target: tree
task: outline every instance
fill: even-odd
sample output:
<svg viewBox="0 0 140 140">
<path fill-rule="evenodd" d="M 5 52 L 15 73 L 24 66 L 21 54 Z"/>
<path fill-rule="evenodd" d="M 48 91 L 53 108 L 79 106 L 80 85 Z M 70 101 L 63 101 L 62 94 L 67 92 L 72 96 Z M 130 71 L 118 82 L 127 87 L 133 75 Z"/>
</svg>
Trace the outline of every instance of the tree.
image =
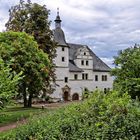
<svg viewBox="0 0 140 140">
<path fill-rule="evenodd" d="M 0 56 L 0 108 L 5 106 L 5 105 L 13 96 L 14 98 L 17 92 L 17 87 L 18 83 L 21 78 L 21 76 L 20 78 L 21 73 L 17 74 L 13 73 L 11 73 L 11 68 L 8 67 L 10 66 L 5 66 L 3 61 Z"/>
<path fill-rule="evenodd" d="M 117 90 L 119 90 L 123 92 L 126 91 L 130 94 L 132 98 L 135 98 L 137 95 L 140 99 L 140 45 L 137 45 L 137 43 L 134 47 L 128 48 L 123 51 L 120 51 L 118 56 L 116 57 L 115 58 L 114 62 L 116 66 L 112 71 L 112 75 L 115 76 L 115 83 L 114 85 Z"/>
<path fill-rule="evenodd" d="M 37 44 L 34 40 L 32 36 L 27 35 L 26 33 L 21 32 L 3 32 L 5 33 L 0 33 L 0 54 L 6 65 L 10 60 L 11 62 L 10 66 L 13 72 L 14 70 L 17 74 L 18 73 L 22 71 L 24 76 L 19 85 L 19 91 L 22 95 L 24 99 L 24 107 L 31 107 L 32 103 L 32 98 L 37 95 L 39 94 L 39 92 L 45 88 L 46 88 L 46 79 L 47 79 L 49 75 L 48 74 L 50 70 L 51 66 L 50 62 L 48 58 L 48 55 L 41 50 L 39 49 Z"/>
<path fill-rule="evenodd" d="M 29 0 L 26 2 L 25 2 L 22 0 L 20 0 L 20 2 L 19 4 L 12 7 L 9 11 L 9 16 L 10 14 L 9 20 L 6 24 L 6 30 L 8 31 L 13 30 L 11 31 L 21 32 L 23 31 L 30 35 L 34 36 L 34 37 L 38 44 L 40 49 L 41 49 L 48 54 L 48 57 L 50 61 L 53 65 L 51 65 L 51 69 L 50 69 L 48 78 L 46 79 L 46 83 L 48 86 L 47 92 L 48 91 L 50 91 L 49 86 L 50 88 L 50 81 L 56 82 L 55 81 L 55 76 L 53 60 L 56 55 L 56 43 L 55 43 L 52 31 L 50 29 L 50 23 L 51 23 L 48 19 L 50 12 L 46 7 L 45 5 L 42 6 L 36 3 L 31 3 L 31 1 Z"/>
</svg>

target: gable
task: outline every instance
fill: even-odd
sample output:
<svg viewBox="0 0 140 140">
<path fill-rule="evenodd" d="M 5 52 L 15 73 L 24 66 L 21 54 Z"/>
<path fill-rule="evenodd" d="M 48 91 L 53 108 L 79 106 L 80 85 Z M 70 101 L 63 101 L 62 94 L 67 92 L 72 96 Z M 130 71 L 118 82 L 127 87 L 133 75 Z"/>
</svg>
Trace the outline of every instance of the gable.
<svg viewBox="0 0 140 140">
<path fill-rule="evenodd" d="M 84 47 L 80 47 L 79 50 L 78 48 L 75 54 L 74 55 L 74 59 L 82 58 L 81 59 L 83 58 L 92 59 L 92 58 L 88 49 L 87 50 L 87 46 L 82 46 Z"/>
<path fill-rule="evenodd" d="M 107 65 L 97 56 L 95 54 L 88 46 L 84 47 L 86 46 L 79 44 L 74 44 L 68 43 L 69 47 L 69 60 L 72 60 L 73 61 L 76 57 L 77 56 L 84 52 L 85 50 L 85 52 L 89 52 L 90 55 L 93 60 L 93 71 L 101 71 L 108 72 L 112 69 Z M 80 50 L 81 48 L 81 52 L 80 54 Z"/>
</svg>

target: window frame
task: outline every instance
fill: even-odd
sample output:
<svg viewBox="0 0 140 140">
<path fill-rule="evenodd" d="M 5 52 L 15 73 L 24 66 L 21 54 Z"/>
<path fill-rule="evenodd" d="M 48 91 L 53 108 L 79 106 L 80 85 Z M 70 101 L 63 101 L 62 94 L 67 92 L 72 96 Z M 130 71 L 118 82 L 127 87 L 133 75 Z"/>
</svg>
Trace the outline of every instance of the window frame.
<svg viewBox="0 0 140 140">
<path fill-rule="evenodd" d="M 85 80 L 88 80 L 88 73 L 85 73 Z"/>
<path fill-rule="evenodd" d="M 65 62 L 65 57 L 62 57 L 62 62 Z"/>
<path fill-rule="evenodd" d="M 89 77 L 88 73 L 82 73 L 82 80 L 88 80 L 88 75 Z"/>
<path fill-rule="evenodd" d="M 66 48 L 62 47 L 62 51 L 65 51 L 65 49 Z"/>
<path fill-rule="evenodd" d="M 86 60 L 86 66 L 89 66 L 89 62 L 90 61 Z"/>
<path fill-rule="evenodd" d="M 64 80 L 65 83 L 68 83 L 68 77 L 65 77 Z"/>
<path fill-rule="evenodd" d="M 84 60 L 81 60 L 81 65 L 84 66 Z"/>
<path fill-rule="evenodd" d="M 107 81 L 107 75 L 102 75 L 102 81 Z"/>
<path fill-rule="evenodd" d="M 95 75 L 95 81 L 98 81 L 98 75 Z"/>
<path fill-rule="evenodd" d="M 78 80 L 78 74 L 74 74 L 74 80 Z"/>
</svg>

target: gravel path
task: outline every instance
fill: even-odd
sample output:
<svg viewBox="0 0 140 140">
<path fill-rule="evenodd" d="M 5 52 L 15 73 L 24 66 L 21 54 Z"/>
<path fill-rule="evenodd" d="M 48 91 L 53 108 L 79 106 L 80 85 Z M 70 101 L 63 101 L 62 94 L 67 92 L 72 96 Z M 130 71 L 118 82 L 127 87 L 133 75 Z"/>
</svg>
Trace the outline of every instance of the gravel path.
<svg viewBox="0 0 140 140">
<path fill-rule="evenodd" d="M 15 128 L 20 125 L 24 124 L 28 121 L 26 119 L 22 119 L 24 120 L 21 120 L 17 122 L 11 123 L 4 126 L 0 127 L 0 132 L 7 131 Z"/>
</svg>

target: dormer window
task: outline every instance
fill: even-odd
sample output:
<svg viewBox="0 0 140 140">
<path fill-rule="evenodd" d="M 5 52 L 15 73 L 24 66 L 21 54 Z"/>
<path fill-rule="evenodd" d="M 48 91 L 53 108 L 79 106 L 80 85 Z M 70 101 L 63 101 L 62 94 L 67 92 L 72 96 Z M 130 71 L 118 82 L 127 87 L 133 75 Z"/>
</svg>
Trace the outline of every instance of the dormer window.
<svg viewBox="0 0 140 140">
<path fill-rule="evenodd" d="M 88 80 L 88 74 L 86 72 L 85 77 L 85 79 Z"/>
<path fill-rule="evenodd" d="M 62 51 L 65 51 L 65 49 L 66 48 L 62 47 Z"/>
<path fill-rule="evenodd" d="M 81 60 L 81 65 L 84 65 L 84 60 Z"/>
<path fill-rule="evenodd" d="M 84 52 L 84 55 L 86 55 L 86 52 Z"/>
<path fill-rule="evenodd" d="M 86 64 L 87 67 L 89 65 L 89 61 L 87 59 Z"/>
</svg>

